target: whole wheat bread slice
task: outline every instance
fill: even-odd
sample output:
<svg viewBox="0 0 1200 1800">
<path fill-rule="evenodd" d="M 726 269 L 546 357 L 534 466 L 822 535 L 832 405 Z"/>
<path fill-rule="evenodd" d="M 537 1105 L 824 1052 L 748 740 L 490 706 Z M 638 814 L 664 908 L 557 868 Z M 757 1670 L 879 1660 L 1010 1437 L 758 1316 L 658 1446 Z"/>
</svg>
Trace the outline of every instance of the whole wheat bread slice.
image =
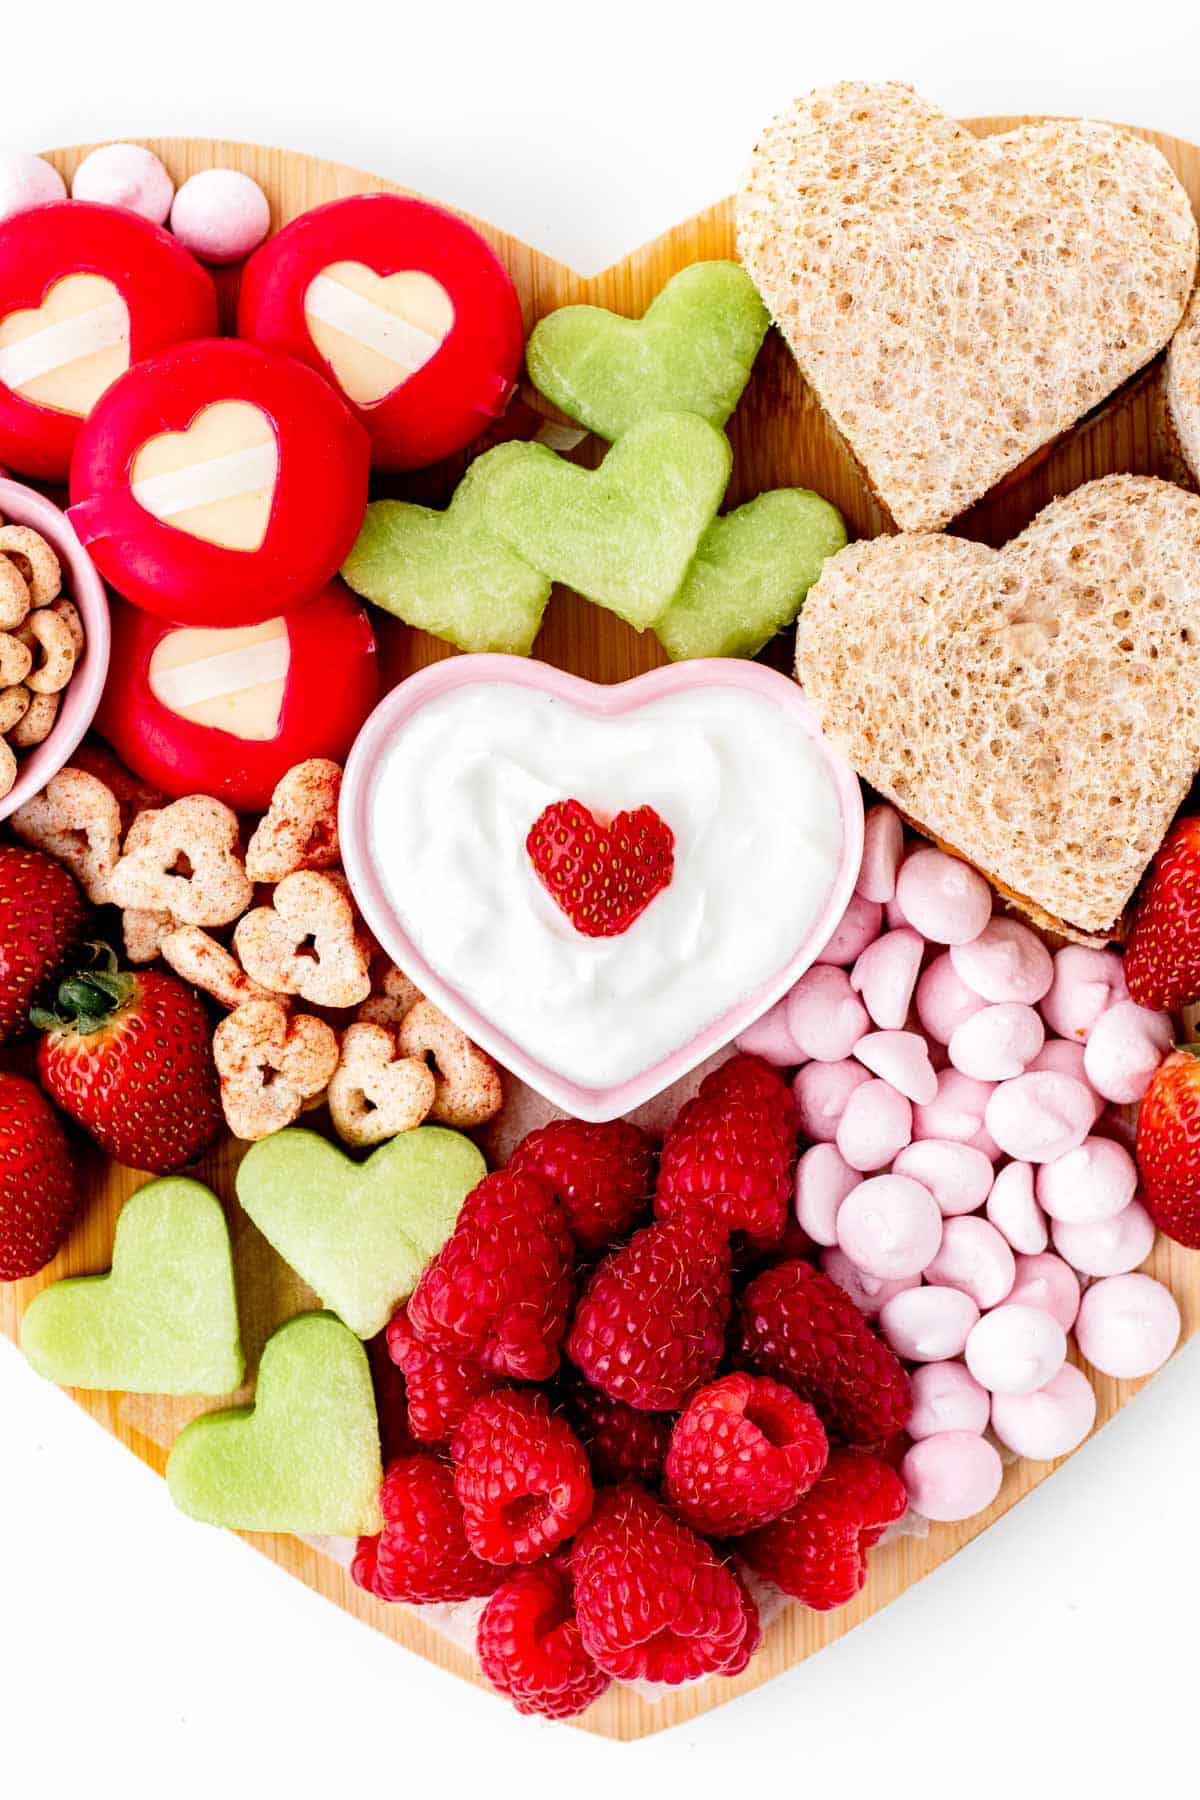
<svg viewBox="0 0 1200 1800">
<path fill-rule="evenodd" d="M 1164 384 L 1167 413 L 1175 447 L 1182 459 L 1193 482 L 1200 486 L 1200 290 L 1196 291 L 1172 342 L 1165 363 Z"/>
</svg>

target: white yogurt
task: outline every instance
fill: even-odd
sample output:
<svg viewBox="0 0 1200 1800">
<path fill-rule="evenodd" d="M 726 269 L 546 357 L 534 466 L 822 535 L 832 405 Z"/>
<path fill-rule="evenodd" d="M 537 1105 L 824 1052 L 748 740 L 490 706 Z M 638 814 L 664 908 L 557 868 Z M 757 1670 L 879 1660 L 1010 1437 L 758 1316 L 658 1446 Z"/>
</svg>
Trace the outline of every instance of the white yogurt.
<svg viewBox="0 0 1200 1800">
<path fill-rule="evenodd" d="M 442 980 L 469 1000 L 526 1053 L 566 1079 L 590 1087 L 626 1082 L 686 1043 L 779 970 L 821 913 L 837 875 L 844 834 L 837 790 L 820 752 L 789 710 L 752 691 L 714 686 L 670 694 L 623 715 L 603 719 L 538 690 L 499 681 L 450 689 L 407 718 L 380 759 L 369 797 L 370 845 L 381 880 L 407 934 Z M 617 937 L 594 939 L 579 934 L 540 883 L 525 848 L 528 830 L 548 804 L 571 797 L 604 818 L 649 803 L 676 837 L 673 879 L 629 929 Z"/>
</svg>

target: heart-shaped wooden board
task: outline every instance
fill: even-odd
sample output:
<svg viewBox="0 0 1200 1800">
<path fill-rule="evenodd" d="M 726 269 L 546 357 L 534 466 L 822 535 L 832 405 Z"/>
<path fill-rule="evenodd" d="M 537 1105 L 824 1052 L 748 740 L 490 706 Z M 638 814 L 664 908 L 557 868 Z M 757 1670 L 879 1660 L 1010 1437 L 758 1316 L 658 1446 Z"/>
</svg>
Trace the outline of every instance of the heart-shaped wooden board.
<svg viewBox="0 0 1200 1800">
<path fill-rule="evenodd" d="M 775 1621 L 746 1673 L 732 1681 L 709 1681 L 652 1702 L 629 1688 L 614 1687 L 578 1721 L 584 1729 L 625 1740 L 660 1731 L 747 1692 L 843 1635 L 947 1560 L 1052 1473 L 1056 1465 L 1021 1461 L 1008 1466 L 1000 1495 L 990 1511 L 961 1525 L 934 1525 L 926 1538 L 901 1538 L 873 1553 L 868 1586 L 855 1605 L 822 1615 L 792 1606 Z M 842 510 L 853 536 L 874 536 L 889 525 L 773 332 L 730 427 L 735 454 L 731 505 L 774 485 L 814 487 Z M 1050 498 L 1097 476 L 1118 470 L 1179 476 L 1160 422 L 1157 367 L 1133 382 L 1095 417 L 1001 485 L 952 529 L 995 545 L 1017 533 Z M 639 315 L 675 271 L 698 259 L 734 255 L 732 204 L 718 203 L 595 277 L 585 278 L 490 226 L 478 224 L 513 273 L 528 327 L 557 305 L 584 301 Z M 214 164 L 239 168 L 263 184 L 276 228 L 315 204 L 353 193 L 394 189 L 386 180 L 300 154 L 217 140 L 145 139 L 178 181 Z M 197 1170 L 222 1196 L 231 1217 L 245 1347 L 252 1377 L 264 1339 L 276 1323 L 316 1302 L 241 1213 L 233 1196 L 238 1149 L 227 1141 Z M 404 1646 L 459 1676 L 482 1684 L 469 1656 L 411 1609 L 381 1604 L 357 1588 L 337 1560 L 304 1541 L 286 1536 L 251 1536 L 248 1541 L 317 1591 Z M 652 633 L 641 638 L 610 614 L 562 593 L 553 596 L 536 655 L 585 677 L 611 683 L 640 673 L 664 660 Z M 115 1215 L 127 1194 L 145 1178 L 92 1154 L 81 1163 L 85 1198 L 79 1222 L 57 1262 L 33 1280 L 0 1286 L 0 1329 L 16 1342 L 22 1312 L 32 1294 L 49 1280 L 109 1267 Z M 170 1445 L 186 1420 L 213 1404 L 100 1393 L 79 1393 L 79 1403 L 160 1474 Z M 1186 1338 L 1200 1326 L 1200 1257 L 1162 1241 L 1148 1266 L 1180 1300 Z M 376 615 L 388 683 L 450 652 L 449 647 Z M 426 502 L 444 503 L 463 467 L 463 458 L 380 489 Z M 1163 151 L 1200 208 L 1200 147 L 1144 131 Z M 1101 1425 L 1133 1397 L 1141 1384 L 1095 1377 Z M 50 153 L 68 178 L 89 145 Z M 226 321 L 233 315 L 237 273 L 220 276 Z M 970 122 L 980 134 L 1009 129 L 1024 120 L 995 118 Z M 790 665 L 789 633 L 776 646 L 779 667 Z M 520 400 L 546 409 L 530 390 Z"/>
</svg>

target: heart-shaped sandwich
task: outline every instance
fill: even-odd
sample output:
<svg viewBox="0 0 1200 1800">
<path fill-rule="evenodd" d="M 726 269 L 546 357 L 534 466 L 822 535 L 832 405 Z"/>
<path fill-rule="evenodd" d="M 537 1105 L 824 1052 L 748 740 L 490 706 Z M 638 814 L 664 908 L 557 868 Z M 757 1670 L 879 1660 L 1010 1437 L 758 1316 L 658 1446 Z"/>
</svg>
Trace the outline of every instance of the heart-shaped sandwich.
<svg viewBox="0 0 1200 1800">
<path fill-rule="evenodd" d="M 1180 321 L 1196 274 L 1197 234 L 1188 196 L 1160 151 L 1128 132 L 1089 121 L 1051 121 L 980 139 L 900 84 L 843 84 L 797 101 L 764 131 L 736 200 L 740 255 L 809 381 L 899 527 L 940 528 L 1110 395 L 1164 347 Z"/>
<path fill-rule="evenodd" d="M 946 535 L 908 534 L 855 543 L 827 563 L 807 599 L 797 632 L 796 673 L 821 724 L 864 777 L 926 832 L 972 861 L 1000 889 L 1042 922 L 1081 939 L 1119 937 L 1123 911 L 1200 766 L 1200 499 L 1155 478 L 1115 475 L 1086 485 L 1044 509 L 1021 535 L 1000 550 Z"/>
</svg>

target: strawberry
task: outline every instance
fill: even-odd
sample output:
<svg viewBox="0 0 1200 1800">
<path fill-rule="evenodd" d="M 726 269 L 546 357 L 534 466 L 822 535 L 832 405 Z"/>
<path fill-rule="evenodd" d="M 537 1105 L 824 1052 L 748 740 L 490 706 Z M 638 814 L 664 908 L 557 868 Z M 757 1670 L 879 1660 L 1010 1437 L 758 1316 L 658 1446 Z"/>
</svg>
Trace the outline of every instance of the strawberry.
<svg viewBox="0 0 1200 1800">
<path fill-rule="evenodd" d="M 1156 1072 L 1141 1102 L 1137 1127 L 1136 1154 L 1141 1180 L 1141 1199 L 1158 1228 L 1178 1243 L 1200 1249 L 1200 1046 L 1185 1046 L 1172 1052 Z"/>
<path fill-rule="evenodd" d="M 1155 858 L 1138 903 L 1124 958 L 1124 973 L 1131 999 L 1144 1006 L 1159 1011 L 1175 1011 L 1200 997 L 1200 815 L 1179 819 L 1166 837 Z"/>
<path fill-rule="evenodd" d="M 31 1018 L 44 1033 L 36 1058 L 42 1084 L 58 1105 L 88 1131 L 107 1155 L 124 1164 L 158 1174 L 170 1173 L 190 1162 L 212 1143 L 223 1122 L 208 1017 L 196 992 L 172 974 L 160 971 L 120 972 L 107 945 L 94 946 L 93 966 L 61 983 L 55 1010 L 35 1010 Z"/>
<path fill-rule="evenodd" d="M 619 813 L 605 826 L 579 801 L 570 799 L 550 804 L 535 821 L 528 834 L 525 846 L 538 877 L 578 932 L 589 937 L 610 937 L 625 932 L 672 879 L 674 860 L 674 833 L 650 805 Z"/>
<path fill-rule="evenodd" d="M 39 850 L 4 845 L 0 849 L 0 1042 L 10 1041 L 26 1027 L 31 1004 L 48 982 L 57 974 L 81 936 L 87 914 L 84 900 L 73 878 L 61 864 Z"/>
<path fill-rule="evenodd" d="M 14 1074 L 0 1073 L 0 1281 L 15 1280 L 34 1274 L 58 1253 L 76 1208 L 77 1193 L 68 1146 L 59 1119 L 34 1083 Z"/>
</svg>

